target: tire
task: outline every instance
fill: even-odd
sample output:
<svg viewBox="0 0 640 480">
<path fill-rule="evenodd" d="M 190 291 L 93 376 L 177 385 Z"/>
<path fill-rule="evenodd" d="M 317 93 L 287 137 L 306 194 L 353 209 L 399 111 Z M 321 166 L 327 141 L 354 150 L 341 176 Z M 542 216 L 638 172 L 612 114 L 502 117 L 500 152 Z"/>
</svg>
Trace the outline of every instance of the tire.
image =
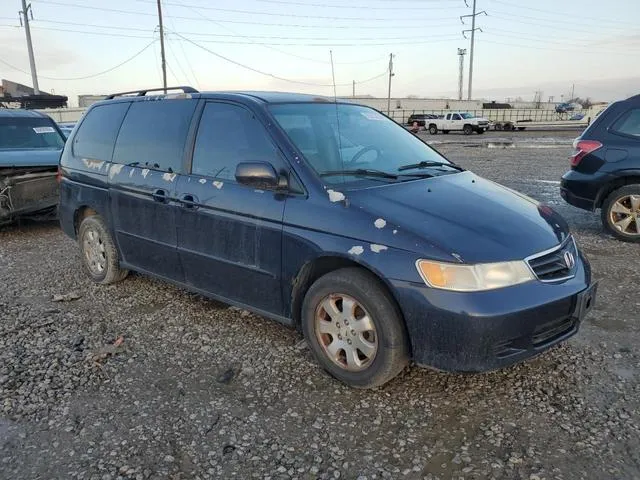
<svg viewBox="0 0 640 480">
<path fill-rule="evenodd" d="M 463 133 L 466 135 L 471 135 L 473 132 L 473 127 L 470 125 L 464 125 L 463 129 Z"/>
<path fill-rule="evenodd" d="M 84 218 L 80 225 L 78 233 L 78 241 L 81 253 L 81 258 L 84 270 L 93 281 L 100 284 L 110 284 L 118 282 L 124 279 L 129 274 L 128 270 L 121 269 L 119 263 L 119 253 L 111 235 L 102 218 L 98 215 L 93 215 Z"/>
<path fill-rule="evenodd" d="M 617 238 L 623 241 L 636 243 L 640 243 L 640 184 L 632 184 L 620 188 L 611 192 L 602 204 L 601 213 L 601 218 L 604 228 Z M 629 211 L 628 215 L 623 213 L 625 208 Z M 632 197 L 636 197 L 632 204 Z M 624 221 L 628 218 L 632 219 L 628 221 Z M 632 208 L 635 203 L 636 209 Z M 614 209 L 620 210 L 618 213 Z"/>
<path fill-rule="evenodd" d="M 503 125 L 501 124 L 496 124 L 494 128 L 497 131 L 502 131 L 503 129 Z"/>
<path fill-rule="evenodd" d="M 436 135 L 438 132 L 437 126 L 435 125 L 430 125 L 429 128 L 429 133 L 433 135 Z"/>
<path fill-rule="evenodd" d="M 366 389 L 383 385 L 401 372 L 408 365 L 409 355 L 408 337 L 402 318 L 389 293 L 373 275 L 359 268 L 343 268 L 329 273 L 318 279 L 310 288 L 305 296 L 302 308 L 302 327 L 306 340 L 319 364 L 332 376 L 352 387 Z M 355 302 L 354 313 L 343 319 L 344 299 Z M 364 347 L 375 344 L 375 348 L 369 356 L 356 347 L 350 347 L 352 339 Z M 362 321 L 363 314 L 369 317 L 373 329 L 364 330 L 366 324 L 361 324 L 360 334 L 355 326 Z M 334 343 L 343 344 L 346 348 L 336 347 L 335 361 L 331 356 L 328 349 Z M 354 353 L 361 365 L 355 361 L 347 362 L 347 349 Z M 320 333 L 320 321 L 324 324 L 324 333 Z M 328 314 L 329 310 L 334 312 L 333 317 Z M 323 305 L 330 305 L 327 310 Z M 336 316 L 338 321 L 334 323 Z"/>
</svg>

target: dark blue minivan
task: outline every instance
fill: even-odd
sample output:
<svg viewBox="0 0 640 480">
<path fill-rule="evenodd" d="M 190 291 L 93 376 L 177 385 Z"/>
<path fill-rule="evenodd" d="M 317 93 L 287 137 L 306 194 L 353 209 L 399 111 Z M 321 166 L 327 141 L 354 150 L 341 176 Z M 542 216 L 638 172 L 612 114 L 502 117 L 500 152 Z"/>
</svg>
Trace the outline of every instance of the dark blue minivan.
<svg viewBox="0 0 640 480">
<path fill-rule="evenodd" d="M 144 91 L 115 95 L 91 107 L 69 138 L 61 158 L 60 219 L 64 232 L 78 241 L 84 268 L 93 281 L 105 284 L 122 280 L 132 269 L 299 328 L 319 362 L 332 375 L 350 385 L 363 388 L 381 385 L 399 373 L 410 361 L 443 370 L 474 372 L 499 368 L 533 356 L 575 334 L 596 299 L 589 266 L 562 218 L 549 207 L 454 165 L 403 127 L 371 108 L 307 95 L 247 92 L 200 93 L 185 86 L 180 93 L 149 95 Z"/>
</svg>

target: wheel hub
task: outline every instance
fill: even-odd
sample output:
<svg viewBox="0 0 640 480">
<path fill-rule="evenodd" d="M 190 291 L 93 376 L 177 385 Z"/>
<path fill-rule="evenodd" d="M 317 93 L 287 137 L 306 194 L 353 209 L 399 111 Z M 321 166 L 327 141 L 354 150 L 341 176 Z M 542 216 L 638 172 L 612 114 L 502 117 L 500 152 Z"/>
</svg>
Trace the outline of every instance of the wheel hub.
<svg viewBox="0 0 640 480">
<path fill-rule="evenodd" d="M 375 357 L 378 347 L 378 341 L 374 323 L 364 308 L 351 296 L 340 294 L 326 296 L 316 309 L 315 322 L 315 328 L 316 336 L 327 357 L 335 364 L 348 371 L 360 371 L 368 367 Z"/>
<path fill-rule="evenodd" d="M 106 264 L 106 256 L 105 247 L 98 231 L 93 228 L 89 228 L 85 233 L 83 241 L 83 251 L 87 265 L 91 272 L 95 274 L 100 274 L 105 270 Z"/>
</svg>

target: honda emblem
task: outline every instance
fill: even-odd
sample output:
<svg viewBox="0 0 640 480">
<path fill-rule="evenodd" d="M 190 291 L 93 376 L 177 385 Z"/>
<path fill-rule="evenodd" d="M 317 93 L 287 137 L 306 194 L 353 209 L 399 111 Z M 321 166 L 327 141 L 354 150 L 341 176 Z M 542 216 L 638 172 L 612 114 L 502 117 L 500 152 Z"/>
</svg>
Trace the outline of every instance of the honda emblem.
<svg viewBox="0 0 640 480">
<path fill-rule="evenodd" d="M 575 259 L 573 254 L 569 251 L 568 251 L 564 253 L 564 260 L 567 267 L 570 271 L 575 265 Z"/>
</svg>

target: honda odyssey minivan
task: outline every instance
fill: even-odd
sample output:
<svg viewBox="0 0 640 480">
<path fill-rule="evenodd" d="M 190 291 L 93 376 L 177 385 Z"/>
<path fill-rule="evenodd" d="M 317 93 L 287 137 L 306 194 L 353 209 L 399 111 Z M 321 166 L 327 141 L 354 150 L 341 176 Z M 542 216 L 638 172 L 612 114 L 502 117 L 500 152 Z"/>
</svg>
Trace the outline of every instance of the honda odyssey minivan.
<svg viewBox="0 0 640 480">
<path fill-rule="evenodd" d="M 106 284 L 121 281 L 132 270 L 161 279 L 214 299 L 244 308 L 301 330 L 318 362 L 333 376 L 350 385 L 367 389 L 386 383 L 411 362 L 448 371 L 477 372 L 500 368 L 533 356 L 574 335 L 596 299 L 590 268 L 564 221 L 554 210 L 525 196 L 480 177 L 451 162 L 402 127 L 372 108 L 308 95 L 253 92 L 200 93 L 188 87 L 177 93 L 150 95 L 143 91 L 114 95 L 90 108 L 67 142 L 61 158 L 60 219 L 64 231 L 78 242 L 84 271 L 96 282 Z"/>
</svg>

